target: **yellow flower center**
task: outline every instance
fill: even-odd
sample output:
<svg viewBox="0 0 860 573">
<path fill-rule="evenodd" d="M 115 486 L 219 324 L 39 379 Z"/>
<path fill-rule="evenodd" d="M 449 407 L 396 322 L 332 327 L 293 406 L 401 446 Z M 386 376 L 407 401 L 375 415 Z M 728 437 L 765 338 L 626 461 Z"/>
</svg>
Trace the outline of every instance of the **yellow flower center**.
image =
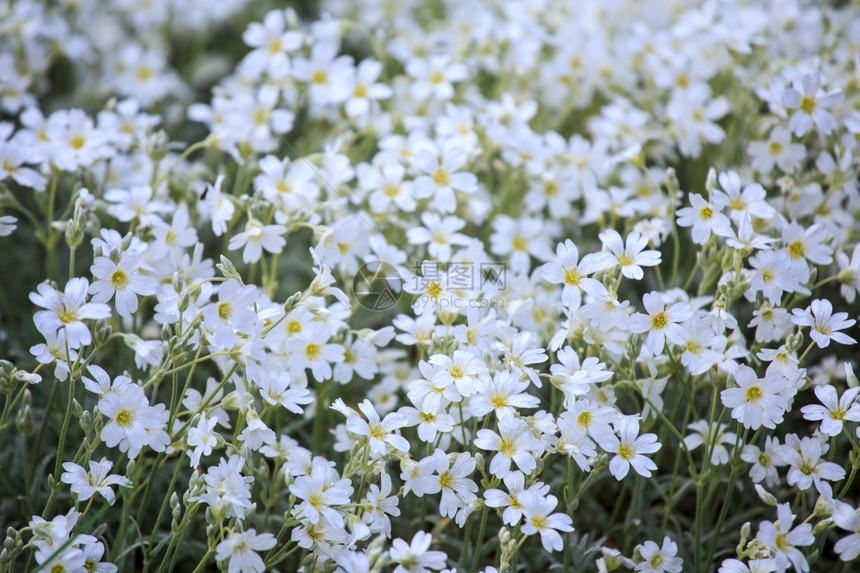
<svg viewBox="0 0 860 573">
<path fill-rule="evenodd" d="M 800 241 L 795 241 L 789 245 L 788 248 L 789 255 L 794 259 L 799 259 L 805 256 L 805 249 L 803 243 Z"/>
<path fill-rule="evenodd" d="M 119 291 L 124 290 L 127 286 L 129 282 L 128 275 L 123 271 L 119 269 L 115 270 L 110 279 L 110 281 L 115 290 Z"/>
<path fill-rule="evenodd" d="M 745 398 L 747 402 L 757 402 L 763 397 L 763 393 L 761 389 L 757 384 L 746 389 L 745 394 Z"/>
<path fill-rule="evenodd" d="M 454 481 L 454 477 L 449 473 L 451 472 L 446 471 L 439 475 L 439 484 L 442 489 L 452 489 Z"/>
<path fill-rule="evenodd" d="M 507 406 L 507 397 L 504 395 L 499 393 L 495 393 L 490 396 L 489 402 L 494 409 L 498 409 L 503 408 Z"/>
<path fill-rule="evenodd" d="M 805 113 L 810 115 L 814 112 L 816 107 L 816 103 L 815 99 L 809 96 L 804 96 L 801 101 L 799 106 L 801 110 Z"/>
<path fill-rule="evenodd" d="M 322 85 L 328 83 L 328 74 L 323 70 L 316 70 L 311 77 L 311 83 Z"/>
<path fill-rule="evenodd" d="M 76 313 L 65 308 L 58 313 L 58 318 L 62 324 L 69 324 L 75 322 L 77 319 Z"/>
<path fill-rule="evenodd" d="M 318 344 L 310 343 L 306 346 L 305 353 L 309 360 L 314 361 L 318 360 L 321 356 L 322 350 Z"/>
<path fill-rule="evenodd" d="M 702 220 L 708 220 L 713 217 L 713 209 L 708 206 L 704 206 L 700 211 L 700 216 Z"/>
<path fill-rule="evenodd" d="M 445 169 L 439 168 L 434 172 L 432 179 L 435 184 L 440 187 L 448 187 L 451 181 L 449 173 Z"/>
<path fill-rule="evenodd" d="M 593 420 L 592 414 L 588 411 L 584 411 L 578 415 L 577 420 L 577 425 L 582 428 L 588 428 L 591 424 Z"/>
<path fill-rule="evenodd" d="M 661 330 L 665 328 L 668 324 L 668 319 L 666 315 L 665 311 L 661 311 L 654 314 L 651 318 L 652 328 L 656 330 Z"/>
<path fill-rule="evenodd" d="M 221 302 L 218 306 L 218 315 L 221 320 L 226 320 L 230 318 L 233 314 L 233 310 L 231 304 L 227 302 Z"/>
<path fill-rule="evenodd" d="M 629 460 L 635 457 L 635 452 L 631 445 L 625 443 L 621 443 L 618 447 L 617 455 L 621 457 L 622 459 Z"/>
<path fill-rule="evenodd" d="M 443 291 L 439 283 L 435 282 L 431 282 L 427 288 L 427 295 L 431 297 L 437 297 L 441 295 Z"/>
<path fill-rule="evenodd" d="M 370 437 L 374 438 L 381 441 L 384 440 L 386 434 L 381 425 L 371 425 L 369 429 L 369 433 Z"/>
<path fill-rule="evenodd" d="M 125 409 L 118 412 L 115 418 L 115 422 L 120 426 L 126 428 L 131 427 L 133 420 L 133 413 L 129 410 Z"/>
<path fill-rule="evenodd" d="M 572 286 L 577 286 L 580 282 L 581 276 L 577 269 L 566 269 L 564 277 L 564 284 Z"/>
<path fill-rule="evenodd" d="M 84 147 L 85 143 L 85 139 L 82 135 L 76 134 L 69 139 L 69 144 L 73 149 L 78 150 Z"/>
<path fill-rule="evenodd" d="M 516 452 L 515 445 L 513 441 L 508 439 L 501 439 L 499 445 L 499 452 L 507 458 L 511 458 Z"/>
</svg>

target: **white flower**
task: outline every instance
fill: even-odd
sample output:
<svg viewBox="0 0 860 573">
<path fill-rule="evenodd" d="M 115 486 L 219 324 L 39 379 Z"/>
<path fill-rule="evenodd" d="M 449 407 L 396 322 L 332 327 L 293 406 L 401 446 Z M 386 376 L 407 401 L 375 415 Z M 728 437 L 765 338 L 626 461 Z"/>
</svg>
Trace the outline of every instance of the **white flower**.
<svg viewBox="0 0 860 573">
<path fill-rule="evenodd" d="M 143 447 L 149 445 L 164 434 L 162 415 L 165 409 L 163 404 L 151 407 L 142 387 L 132 383 L 125 387 L 121 395 L 116 393 L 107 393 L 99 400 L 98 408 L 107 421 L 101 432 L 101 438 L 109 448 L 119 446 L 121 451 L 128 452 L 129 458 L 134 459 Z"/>
<path fill-rule="evenodd" d="M 407 231 L 407 237 L 410 244 L 417 245 L 427 244 L 428 254 L 440 261 L 447 261 L 451 258 L 452 246 L 466 246 L 473 240 L 459 232 L 465 225 L 465 221 L 453 216 L 440 217 L 437 213 L 426 212 L 421 215 L 421 220 L 424 226 L 413 227 Z"/>
<path fill-rule="evenodd" d="M 721 212 L 721 208 L 707 201 L 698 194 L 692 192 L 689 196 L 691 206 L 677 210 L 677 225 L 683 227 L 692 227 L 692 238 L 694 243 L 704 245 L 710 236 L 712 232 L 719 236 L 729 236 L 731 233 L 730 220 Z"/>
<path fill-rule="evenodd" d="M 199 461 L 202 455 L 210 455 L 221 437 L 214 429 L 219 420 L 215 417 L 211 418 L 207 418 L 206 414 L 202 413 L 198 421 L 197 426 L 189 428 L 186 436 L 187 444 L 193 448 L 186 451 L 190 458 L 191 467 L 195 467 L 199 465 Z"/>
<path fill-rule="evenodd" d="M 232 237 L 229 243 L 229 250 L 235 250 L 244 246 L 243 259 L 244 263 L 255 263 L 259 261 L 264 249 L 273 254 L 279 254 L 287 242 L 282 235 L 288 230 L 282 225 L 262 225 L 258 220 L 251 218 L 246 225 L 245 231 Z"/>
<path fill-rule="evenodd" d="M 367 495 L 367 501 L 370 506 L 370 510 L 365 513 L 364 520 L 369 526 L 372 532 L 382 532 L 389 538 L 391 534 L 391 524 L 389 515 L 396 517 L 400 515 L 400 510 L 398 507 L 399 498 L 397 494 L 392 495 L 392 485 L 391 478 L 388 473 L 382 472 L 380 480 L 380 485 L 375 484 L 371 484 Z"/>
<path fill-rule="evenodd" d="M 293 513 L 306 519 L 314 525 L 324 519 L 336 527 L 343 527 L 344 521 L 343 517 L 334 506 L 343 505 L 349 503 L 353 488 L 349 479 L 340 479 L 336 472 L 323 460 L 319 458 L 314 461 L 312 469 L 309 475 L 299 476 L 289 487 L 290 493 L 303 501 L 293 508 Z"/>
<path fill-rule="evenodd" d="M 262 573 L 265 569 L 265 564 L 257 552 L 272 549 L 277 542 L 274 536 L 269 533 L 257 534 L 254 528 L 241 533 L 231 532 L 226 539 L 216 546 L 216 558 L 220 563 L 229 559 L 228 573 Z"/>
<path fill-rule="evenodd" d="M 367 421 L 354 413 L 347 418 L 346 426 L 347 430 L 355 434 L 367 437 L 369 450 L 372 457 L 376 459 L 385 455 L 389 444 L 401 452 L 408 453 L 409 449 L 409 442 L 394 431 L 406 425 L 406 420 L 397 413 L 389 413 L 382 420 L 370 401 L 366 399 L 357 406 L 366 417 Z"/>
<path fill-rule="evenodd" d="M 518 376 L 512 372 L 500 371 L 495 374 L 492 381 L 484 385 L 476 394 L 472 395 L 469 405 L 473 415 L 480 418 L 484 417 L 491 412 L 495 412 L 498 417 L 508 414 L 512 414 L 519 409 L 534 408 L 538 406 L 540 402 L 539 397 L 525 393 L 529 386 L 529 380 L 520 380 Z"/>
<path fill-rule="evenodd" d="M 748 366 L 740 365 L 735 371 L 733 376 L 739 387 L 726 389 L 721 392 L 721 399 L 724 406 L 732 409 L 732 417 L 742 423 L 745 428 L 756 429 L 762 426 L 773 429 L 783 418 L 784 413 L 789 406 L 783 392 L 787 389 L 782 377 L 768 376 L 760 380 L 754 370 Z"/>
<path fill-rule="evenodd" d="M 96 257 L 90 270 L 97 280 L 89 286 L 89 291 L 93 296 L 93 301 L 99 303 L 106 303 L 116 295 L 116 308 L 120 316 L 128 317 L 138 310 L 138 295 L 147 296 L 155 294 L 157 287 L 157 282 L 154 278 L 141 273 L 145 252 L 129 250 L 121 254 L 117 262 L 106 256 Z"/>
<path fill-rule="evenodd" d="M 220 236 L 226 232 L 229 223 L 233 217 L 235 211 L 235 207 L 230 196 L 226 194 L 222 193 L 221 189 L 225 176 L 220 174 L 213 185 L 207 185 L 202 194 L 201 199 L 198 203 L 199 209 L 211 218 L 211 224 L 213 231 L 216 236 Z"/>
<path fill-rule="evenodd" d="M 836 481 L 842 480 L 845 476 L 845 470 L 840 466 L 831 462 L 823 461 L 822 457 L 829 449 L 828 445 L 819 439 L 812 437 L 803 437 L 797 448 L 793 445 L 785 444 L 778 448 L 778 453 L 783 462 L 790 466 L 787 476 L 787 482 L 789 486 L 797 485 L 798 489 L 804 491 L 814 484 L 819 491 L 821 487 L 821 480 Z"/>
<path fill-rule="evenodd" d="M 636 416 L 622 416 L 615 423 L 615 428 L 618 434 L 604 434 L 596 438 L 600 446 L 607 452 L 616 455 L 610 460 L 609 469 L 613 476 L 620 481 L 626 476 L 631 465 L 638 474 L 649 478 L 652 471 L 658 470 L 656 464 L 642 454 L 656 453 L 662 445 L 657 442 L 657 435 L 650 433 L 639 436 L 639 422 Z"/>
<path fill-rule="evenodd" d="M 543 496 L 528 490 L 522 493 L 519 497 L 524 519 L 521 530 L 523 534 L 528 535 L 540 534 L 542 546 L 547 552 L 558 551 L 562 549 L 564 545 L 563 539 L 559 532 L 573 532 L 571 517 L 563 513 L 552 513 L 558 502 L 557 498 L 551 495 Z"/>
<path fill-rule="evenodd" d="M 445 56 L 433 56 L 429 60 L 413 59 L 406 63 L 406 72 L 415 79 L 410 87 L 410 93 L 416 100 L 422 100 L 432 95 L 439 100 L 449 100 L 454 94 L 453 83 L 465 80 L 468 71 L 465 65 L 461 63 L 451 63 Z"/>
<path fill-rule="evenodd" d="M 821 421 L 820 431 L 829 436 L 836 436 L 842 432 L 844 421 L 860 422 L 860 404 L 854 403 L 860 391 L 860 387 L 850 388 L 843 393 L 842 398 L 838 397 L 836 389 L 832 385 L 814 386 L 814 392 L 822 405 L 810 404 L 801 408 L 804 418 L 811 421 Z"/>
<path fill-rule="evenodd" d="M 127 477 L 119 475 L 108 475 L 114 463 L 104 458 L 97 462 L 90 460 L 89 465 L 89 471 L 74 463 L 68 462 L 63 463 L 64 472 L 61 476 L 61 481 L 71 485 L 71 491 L 76 494 L 78 501 L 84 501 L 89 499 L 97 493 L 103 496 L 112 505 L 116 496 L 110 486 L 117 485 L 124 487 L 129 487 L 133 484 Z"/>
<path fill-rule="evenodd" d="M 602 285 L 599 281 L 588 276 L 605 268 L 606 258 L 596 254 L 586 254 L 580 261 L 578 250 L 574 243 L 568 239 L 563 243 L 559 243 L 556 249 L 556 260 L 544 264 L 541 269 L 544 279 L 553 284 L 563 284 L 562 303 L 571 309 L 577 309 L 581 303 L 582 293 L 591 294 L 596 294 L 600 292 Z"/>
<path fill-rule="evenodd" d="M 706 420 L 701 420 L 687 426 L 695 433 L 687 435 L 684 439 L 684 443 L 688 450 L 692 450 L 702 445 L 711 450 L 711 464 L 716 465 L 728 463 L 729 459 L 729 453 L 724 444 L 733 444 L 737 434 L 730 432 L 726 432 L 727 426 L 721 423 L 718 428 L 711 428 Z"/>
<path fill-rule="evenodd" d="M 419 463 L 419 473 L 426 477 L 421 478 L 420 488 L 423 494 L 434 494 L 441 491 L 440 513 L 444 517 L 454 517 L 459 509 L 475 500 L 478 487 L 469 477 L 475 470 L 476 462 L 469 452 L 457 453 L 452 465 L 447 454 L 442 450 L 437 448 L 434 454 L 423 459 Z"/>
<path fill-rule="evenodd" d="M 812 301 L 809 310 L 793 309 L 792 323 L 799 325 L 811 327 L 810 336 L 819 348 L 826 348 L 832 341 L 842 344 L 855 344 L 856 340 L 844 333 L 838 331 L 846 329 L 856 324 L 856 319 L 848 319 L 848 314 L 844 312 L 833 313 L 832 303 L 826 299 L 817 299 Z"/>
<path fill-rule="evenodd" d="M 812 525 L 808 523 L 803 523 L 792 529 L 795 516 L 791 512 L 789 504 L 780 504 L 777 509 L 778 520 L 774 522 L 765 521 L 760 524 L 756 539 L 773 552 L 777 570 L 784 571 L 790 563 L 799 572 L 809 571 L 809 566 L 803 553 L 798 547 L 810 546 L 816 541 L 812 531 Z"/>
<path fill-rule="evenodd" d="M 478 447 L 485 450 L 498 452 L 493 456 L 489 466 L 489 472 L 499 478 L 504 478 L 511 470 L 511 462 L 515 463 L 518 469 L 528 476 L 536 467 L 535 454 L 543 450 L 542 443 L 534 437 L 527 423 L 523 420 L 515 417 L 511 414 L 503 414 L 498 421 L 499 434 L 489 429 L 478 430 L 474 443 Z"/>
<path fill-rule="evenodd" d="M 414 181 L 414 191 L 415 197 L 420 199 L 434 197 L 434 208 L 441 213 L 451 213 L 456 209 L 457 203 L 455 191 L 470 193 L 476 190 L 477 184 L 477 178 L 474 174 L 460 170 L 466 165 L 468 158 L 465 150 L 455 144 L 447 144 L 438 153 L 425 149 L 420 150 L 411 160 L 413 166 L 420 174 Z"/>
<path fill-rule="evenodd" d="M 18 218 L 11 216 L 5 215 L 0 217 L 0 237 L 9 236 L 16 230 Z"/>
<path fill-rule="evenodd" d="M 441 354 L 434 354 L 427 361 L 438 368 L 431 381 L 435 387 L 441 389 L 454 385 L 460 396 L 467 397 L 476 393 L 480 388 L 479 378 L 486 372 L 486 368 L 481 360 L 477 359 L 472 353 L 460 350 L 455 350 L 452 357 Z"/>
<path fill-rule="evenodd" d="M 685 344 L 685 329 L 679 324 L 692 317 L 692 311 L 689 304 L 685 302 L 676 302 L 666 308 L 660 293 L 653 291 L 643 295 L 643 304 L 648 314 L 637 313 L 630 317 L 629 327 L 631 332 L 638 333 L 648 332 L 645 344 L 646 348 L 653 354 L 657 355 L 663 351 L 666 340 L 674 344 L 681 345 Z"/>
<path fill-rule="evenodd" d="M 832 518 L 834 522 L 839 528 L 849 532 L 849 535 L 841 538 L 834 546 L 835 551 L 839 554 L 841 560 L 846 561 L 851 561 L 860 556 L 860 515 L 851 505 L 844 503 L 840 503 L 832 514 Z"/>
<path fill-rule="evenodd" d="M 447 555 L 440 551 L 428 551 L 432 541 L 432 534 L 421 531 L 417 531 L 410 543 L 398 538 L 393 541 L 389 554 L 392 560 L 398 564 L 393 573 L 427 573 L 431 570 L 442 570 L 446 565 Z"/>
<path fill-rule="evenodd" d="M 787 88 L 782 97 L 782 103 L 788 109 L 796 110 L 792 115 L 789 121 L 788 128 L 798 137 L 804 136 L 815 125 L 823 135 L 829 135 L 837 126 L 837 122 L 826 109 L 842 102 L 843 94 L 839 88 L 826 92 L 821 88 L 821 80 L 820 73 L 817 69 L 813 74 L 805 74 L 799 81 L 795 81 L 792 87 Z"/>
<path fill-rule="evenodd" d="M 636 572 L 652 573 L 680 573 L 683 569 L 683 560 L 677 556 L 677 544 L 667 536 L 663 540 L 662 546 L 658 546 L 654 541 L 649 540 L 644 542 L 639 548 L 639 552 L 643 560 L 635 565 Z"/>
<path fill-rule="evenodd" d="M 86 278 L 72 278 L 66 284 L 62 295 L 47 283 L 43 283 L 37 286 L 37 293 L 30 293 L 29 298 L 36 305 L 46 310 L 37 311 L 34 316 L 34 321 L 40 332 L 47 336 L 56 335 L 61 329 L 70 349 L 77 349 L 83 346 L 88 346 L 92 341 L 91 334 L 85 320 L 98 320 L 109 318 L 111 314 L 109 305 L 96 302 L 86 303 L 87 292 L 89 284 Z"/>
<path fill-rule="evenodd" d="M 648 243 L 648 239 L 635 231 L 628 234 L 625 242 L 617 231 L 610 228 L 600 233 L 600 239 L 606 249 L 610 251 L 612 266 L 618 266 L 625 277 L 637 280 L 643 279 L 644 273 L 641 267 L 646 266 L 655 266 L 661 263 L 661 256 L 658 250 L 644 250 Z"/>
</svg>

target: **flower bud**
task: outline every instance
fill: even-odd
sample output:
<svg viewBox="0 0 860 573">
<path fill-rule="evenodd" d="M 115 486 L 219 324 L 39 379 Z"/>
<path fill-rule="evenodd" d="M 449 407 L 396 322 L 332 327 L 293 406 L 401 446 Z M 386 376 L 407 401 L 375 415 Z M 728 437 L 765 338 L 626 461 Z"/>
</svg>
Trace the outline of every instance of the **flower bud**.
<svg viewBox="0 0 860 573">
<path fill-rule="evenodd" d="M 75 249 L 82 244 L 84 236 L 84 224 L 80 221 L 76 219 L 70 219 L 65 229 L 65 239 L 66 243 L 70 248 Z"/>
<path fill-rule="evenodd" d="M 30 406 L 25 406 L 17 412 L 15 421 L 16 427 L 21 434 L 25 435 L 30 433 L 33 427 L 32 412 Z"/>
<path fill-rule="evenodd" d="M 715 170 L 712 166 L 708 171 L 705 183 L 705 187 L 709 195 L 713 192 L 717 185 L 717 175 Z"/>
<path fill-rule="evenodd" d="M 760 485 L 756 483 L 755 489 L 760 499 L 767 505 L 774 507 L 778 506 L 777 500 L 775 496 L 768 492 Z"/>
<path fill-rule="evenodd" d="M 216 264 L 216 268 L 220 270 L 222 274 L 225 278 L 232 278 L 238 281 L 244 287 L 244 283 L 239 273 L 232 262 L 225 255 L 220 255 L 220 264 Z"/>
<path fill-rule="evenodd" d="M 853 370 L 853 366 L 850 362 L 846 361 L 844 364 L 844 370 L 847 384 L 849 388 L 856 388 L 860 383 L 858 379 Z"/>
<path fill-rule="evenodd" d="M 825 519 L 816 524 L 813 529 L 813 534 L 817 536 L 818 535 L 827 531 L 833 528 L 835 524 L 832 519 Z"/>
</svg>

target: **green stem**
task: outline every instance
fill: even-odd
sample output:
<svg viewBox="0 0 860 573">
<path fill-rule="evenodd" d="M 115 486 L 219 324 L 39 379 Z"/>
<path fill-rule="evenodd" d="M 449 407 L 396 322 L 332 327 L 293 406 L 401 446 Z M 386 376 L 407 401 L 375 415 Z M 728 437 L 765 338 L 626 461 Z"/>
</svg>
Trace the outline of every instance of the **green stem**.
<svg viewBox="0 0 860 573">
<path fill-rule="evenodd" d="M 54 478 L 59 480 L 60 470 L 63 462 L 63 458 L 66 436 L 74 407 L 75 387 L 75 377 L 70 372 L 69 379 L 69 396 L 65 414 L 60 433 L 54 472 Z M 47 513 L 49 508 L 45 508 Z M 68 357 L 68 349 L 67 354 Z"/>
<path fill-rule="evenodd" d="M 192 573 L 199 573 L 203 571 L 204 567 L 209 559 L 215 552 L 213 549 L 209 549 L 206 554 L 202 557 L 200 561 L 193 571 Z"/>
<path fill-rule="evenodd" d="M 480 560 L 481 550 L 483 544 L 488 515 L 488 507 L 485 505 L 482 510 L 481 520 L 474 550 L 474 554 L 472 562 L 471 571 L 477 572 Z"/>
</svg>

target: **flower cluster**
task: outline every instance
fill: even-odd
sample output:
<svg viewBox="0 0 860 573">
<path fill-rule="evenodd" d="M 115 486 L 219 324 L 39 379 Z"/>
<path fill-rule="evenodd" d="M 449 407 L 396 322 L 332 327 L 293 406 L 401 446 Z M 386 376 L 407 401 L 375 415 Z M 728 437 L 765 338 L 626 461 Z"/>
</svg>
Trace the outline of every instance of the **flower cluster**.
<svg viewBox="0 0 860 573">
<path fill-rule="evenodd" d="M 0 292 L 1 465 L 0 508 L 7 528 L 0 570 L 35 564 L 48 571 L 180 570 L 372 572 L 590 570 L 761 572 L 831 570 L 860 556 L 860 499 L 853 484 L 860 467 L 860 385 L 853 371 L 860 283 L 860 95 L 856 70 L 860 31 L 856 2 L 831 7 L 812 2 L 448 1 L 324 0 L 318 17 L 281 7 L 261 12 L 244 1 L 74 3 L 0 2 L 0 260 L 13 275 Z"/>
</svg>

